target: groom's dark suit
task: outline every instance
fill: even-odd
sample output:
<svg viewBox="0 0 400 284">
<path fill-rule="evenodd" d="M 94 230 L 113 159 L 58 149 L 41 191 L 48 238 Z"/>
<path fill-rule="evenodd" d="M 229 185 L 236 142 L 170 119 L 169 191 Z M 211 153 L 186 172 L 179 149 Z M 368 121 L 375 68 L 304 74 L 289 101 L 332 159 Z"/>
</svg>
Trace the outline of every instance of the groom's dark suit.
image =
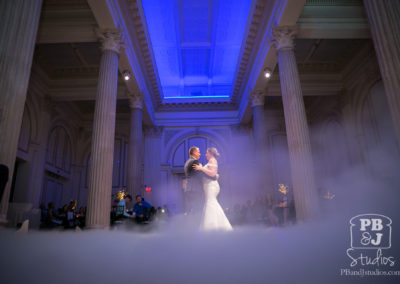
<svg viewBox="0 0 400 284">
<path fill-rule="evenodd" d="M 203 182 L 203 177 L 207 177 L 216 181 L 216 177 L 211 177 L 207 175 L 200 171 L 193 170 L 193 165 L 199 165 L 200 163 L 196 158 L 190 157 L 186 162 L 184 168 L 187 181 L 186 188 L 184 192 L 185 198 L 185 211 L 189 213 L 190 212 L 195 213 L 200 213 L 203 206 L 204 201 Z"/>
</svg>

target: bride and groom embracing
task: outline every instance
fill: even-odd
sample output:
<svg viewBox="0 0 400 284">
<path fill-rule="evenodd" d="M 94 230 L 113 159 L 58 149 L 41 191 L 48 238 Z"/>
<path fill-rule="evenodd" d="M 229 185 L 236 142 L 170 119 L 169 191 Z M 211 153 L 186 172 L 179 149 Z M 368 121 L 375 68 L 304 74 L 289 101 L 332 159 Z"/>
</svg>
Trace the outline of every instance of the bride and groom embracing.
<svg viewBox="0 0 400 284">
<path fill-rule="evenodd" d="M 220 187 L 218 181 L 218 163 L 217 161 L 219 154 L 216 148 L 208 148 L 206 152 L 207 164 L 203 166 L 199 161 L 201 155 L 199 147 L 191 147 L 189 150 L 189 154 L 190 158 L 185 162 L 186 187 L 185 191 L 186 211 L 190 211 L 195 214 L 200 212 L 203 199 L 204 201 L 204 205 L 202 209 L 202 217 L 200 225 L 200 229 L 205 230 L 232 230 L 232 227 L 224 213 L 223 209 L 218 202 L 217 197 L 220 191 Z"/>
</svg>

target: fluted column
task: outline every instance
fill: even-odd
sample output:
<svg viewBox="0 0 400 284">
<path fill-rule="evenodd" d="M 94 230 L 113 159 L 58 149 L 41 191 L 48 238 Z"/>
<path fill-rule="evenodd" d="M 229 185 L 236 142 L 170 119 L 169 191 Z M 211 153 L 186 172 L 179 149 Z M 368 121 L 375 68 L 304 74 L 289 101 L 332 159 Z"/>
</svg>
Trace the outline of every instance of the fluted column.
<svg viewBox="0 0 400 284">
<path fill-rule="evenodd" d="M 142 166 L 143 144 L 142 114 L 143 102 L 143 93 L 138 93 L 130 96 L 130 131 L 128 151 L 127 180 L 127 190 L 131 195 L 142 194 L 142 190 L 141 188 L 142 184 L 142 180 L 141 176 L 142 172 Z"/>
<path fill-rule="evenodd" d="M 294 51 L 294 43 L 295 27 L 275 27 L 273 34 L 273 43 L 278 55 L 279 72 L 287 136 L 290 160 L 294 199 L 297 219 L 302 220 L 308 219 L 317 213 L 318 204 L 317 201 L 317 194 L 313 169 L 313 165 L 309 133 L 305 109 L 299 77 Z"/>
<path fill-rule="evenodd" d="M 265 92 L 262 90 L 255 90 L 250 93 L 250 97 L 251 101 L 253 116 L 253 132 L 255 148 L 256 161 L 256 165 L 259 169 L 258 171 L 259 175 L 257 177 L 258 188 L 260 189 L 260 194 L 264 195 L 268 192 L 270 192 L 273 190 L 271 161 L 269 153 L 267 137 L 267 130 L 266 126 L 264 105 L 265 99 Z"/>
<path fill-rule="evenodd" d="M 41 0 L 34 1 L 15 0 L 11 1 L 0 1 L 0 17 L 1 21 L 0 28 L 0 163 L 8 166 L 9 170 L 9 181 L 1 198 L 0 222 L 6 222 L 6 218 L 8 207 L 8 203 L 18 144 L 19 137 L 31 68 L 42 3 Z"/>
<path fill-rule="evenodd" d="M 364 4 L 367 14 L 373 41 L 383 81 L 391 115 L 397 138 L 398 147 L 400 148 L 400 52 L 399 48 L 400 44 L 400 1 L 396 0 L 364 0 Z"/>
<path fill-rule="evenodd" d="M 113 160 L 114 150 L 115 124 L 118 74 L 118 56 L 120 51 L 121 37 L 121 32 L 118 30 L 109 30 L 99 33 L 102 44 L 102 52 L 96 98 L 93 127 L 91 150 L 91 157 L 89 171 L 88 197 L 87 208 L 87 216 L 86 223 L 88 228 L 108 228 L 110 219 L 112 183 Z"/>
</svg>

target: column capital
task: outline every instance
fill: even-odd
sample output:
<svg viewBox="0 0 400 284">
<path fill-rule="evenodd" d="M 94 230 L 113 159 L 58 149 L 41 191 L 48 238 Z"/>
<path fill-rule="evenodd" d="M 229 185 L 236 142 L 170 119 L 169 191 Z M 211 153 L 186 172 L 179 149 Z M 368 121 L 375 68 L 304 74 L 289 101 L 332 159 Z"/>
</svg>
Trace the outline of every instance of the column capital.
<svg viewBox="0 0 400 284">
<path fill-rule="evenodd" d="M 131 109 L 138 108 L 138 109 L 142 109 L 143 107 L 143 102 L 144 96 L 142 92 L 139 92 L 135 93 L 129 94 L 129 104 Z"/>
<path fill-rule="evenodd" d="M 282 50 L 293 50 L 294 48 L 294 42 L 295 36 L 297 33 L 297 27 L 295 26 L 275 26 L 273 27 L 272 36 L 272 44 L 275 48 L 278 53 Z"/>
<path fill-rule="evenodd" d="M 264 90 L 253 90 L 255 91 L 250 91 L 250 96 L 252 107 L 261 106 L 263 106 L 265 101 L 265 94 Z"/>
<path fill-rule="evenodd" d="M 119 54 L 120 52 L 121 45 L 123 45 L 123 35 L 121 29 L 107 29 L 103 30 L 97 29 L 95 31 L 102 44 L 101 48 L 103 52 L 106 51 L 111 51 L 116 53 Z"/>
</svg>

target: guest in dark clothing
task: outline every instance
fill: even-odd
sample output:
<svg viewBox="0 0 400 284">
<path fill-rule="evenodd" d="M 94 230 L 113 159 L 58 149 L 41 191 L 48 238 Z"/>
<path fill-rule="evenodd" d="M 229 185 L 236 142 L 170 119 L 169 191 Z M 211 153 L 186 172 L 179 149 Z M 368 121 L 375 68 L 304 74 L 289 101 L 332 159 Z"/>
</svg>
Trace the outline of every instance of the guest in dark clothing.
<svg viewBox="0 0 400 284">
<path fill-rule="evenodd" d="M 55 213 L 55 208 L 54 203 L 50 202 L 48 205 L 48 210 L 46 224 L 47 228 L 53 228 L 62 224 L 62 221 L 59 219 L 57 217 Z"/>
<path fill-rule="evenodd" d="M 76 215 L 77 223 L 79 224 L 77 224 L 80 228 L 84 228 L 85 226 L 85 211 L 83 207 L 80 207 L 79 211 Z"/>
<path fill-rule="evenodd" d="M 43 215 L 47 215 L 47 210 L 44 202 L 42 202 L 39 207 L 39 208 L 41 211 L 41 218 L 42 216 Z"/>
<path fill-rule="evenodd" d="M 139 222 L 148 221 L 149 217 L 150 210 L 152 206 L 147 202 L 139 195 L 137 195 L 136 198 L 136 202 L 134 206 L 133 211 L 134 212 L 136 217 L 136 221 Z"/>
<path fill-rule="evenodd" d="M 0 164 L 0 200 L 2 199 L 3 193 L 5 189 L 5 187 L 8 181 L 9 175 L 9 170 L 7 166 L 2 164 Z"/>
<path fill-rule="evenodd" d="M 76 227 L 77 226 L 77 222 L 75 214 L 75 211 L 77 203 L 73 200 L 72 199 L 67 207 L 65 214 L 64 225 L 64 227 L 67 229 L 72 229 Z"/>
<path fill-rule="evenodd" d="M 135 218 L 135 215 L 130 211 L 128 211 L 127 206 L 132 200 L 131 194 L 130 196 L 129 194 L 125 196 L 124 199 L 120 200 L 118 204 L 117 203 L 116 216 L 121 216 L 121 215 L 128 218 Z"/>
<path fill-rule="evenodd" d="M 40 223 L 41 221 L 40 227 L 42 228 L 46 226 L 46 222 L 48 217 L 48 210 L 46 208 L 44 203 L 41 203 L 40 207 L 39 207 L 41 211 Z"/>
<path fill-rule="evenodd" d="M 64 226 L 67 224 L 67 219 L 68 205 L 66 204 L 65 203 L 62 207 L 58 208 L 57 213 L 56 210 L 53 210 L 54 217 L 61 221 Z M 50 210 L 50 206 L 49 204 L 49 208 Z"/>
<path fill-rule="evenodd" d="M 63 207 L 59 208 L 58 211 L 57 217 L 60 219 L 65 219 L 68 211 L 68 205 L 66 204 L 64 204 Z"/>
</svg>

